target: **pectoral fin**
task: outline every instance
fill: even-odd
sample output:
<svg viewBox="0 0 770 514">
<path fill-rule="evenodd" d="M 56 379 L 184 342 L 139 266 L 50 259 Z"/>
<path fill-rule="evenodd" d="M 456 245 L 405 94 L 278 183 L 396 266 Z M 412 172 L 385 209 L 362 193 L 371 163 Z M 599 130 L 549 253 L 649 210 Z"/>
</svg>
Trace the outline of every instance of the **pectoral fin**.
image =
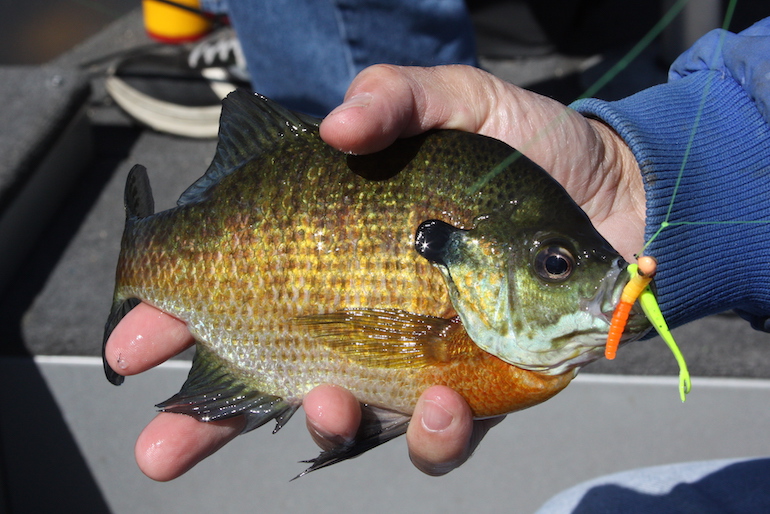
<svg viewBox="0 0 770 514">
<path fill-rule="evenodd" d="M 458 319 L 447 319 L 392 309 L 349 309 L 336 312 L 297 318 L 295 322 L 310 327 L 312 333 L 323 341 L 326 345 L 350 359 L 371 367 L 399 368 L 410 367 L 420 367 L 449 361 L 454 354 L 461 350 L 451 343 L 456 339 L 449 336 L 461 326 Z"/>
</svg>

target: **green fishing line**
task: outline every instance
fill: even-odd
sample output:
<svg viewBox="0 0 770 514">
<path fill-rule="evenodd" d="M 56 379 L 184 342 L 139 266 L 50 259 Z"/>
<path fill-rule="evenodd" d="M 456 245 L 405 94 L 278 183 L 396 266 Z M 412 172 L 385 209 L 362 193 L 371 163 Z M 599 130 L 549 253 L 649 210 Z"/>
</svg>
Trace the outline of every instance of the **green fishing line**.
<svg viewBox="0 0 770 514">
<path fill-rule="evenodd" d="M 679 384 L 680 398 L 684 402 L 691 388 L 691 381 L 686 362 L 673 337 L 667 325 L 654 294 L 648 285 L 642 292 L 638 300 L 645 314 L 661 337 L 671 350 L 679 366 Z M 687 221 L 671 222 L 670 220 L 675 202 L 698 128 L 711 86 L 712 78 L 706 82 L 696 114 L 692 129 L 684 152 L 682 161 L 664 220 L 642 248 L 642 254 L 664 229 L 672 226 L 716 224 L 749 223 L 763 223 L 767 221 L 729 221 L 707 222 Z M 725 39 L 738 0 L 730 0 L 727 6 L 722 25 L 722 30 L 717 47 L 721 48 Z M 715 61 L 720 52 L 715 52 L 714 59 Z M 714 69 L 714 61 L 709 68 Z M 629 274 L 631 267 L 636 265 L 629 265 Z"/>
<path fill-rule="evenodd" d="M 704 222 L 690 221 L 670 222 L 671 217 L 676 199 L 689 158 L 698 128 L 706 103 L 708 94 L 710 90 L 713 78 L 713 73 L 706 82 L 695 117 L 688 141 L 683 154 L 683 157 L 664 220 L 652 236 L 647 241 L 639 254 L 643 254 L 646 249 L 657 237 L 665 228 L 679 225 L 749 223 L 757 223 L 757 221 L 738 221 Z M 718 41 L 718 48 L 722 47 L 737 4 L 737 0 L 730 0 L 727 6 L 722 25 L 723 30 Z M 710 69 L 714 69 L 720 52 L 715 52 L 712 62 L 710 64 Z"/>
<path fill-rule="evenodd" d="M 676 17 L 690 0 L 677 0 L 653 27 L 613 66 L 590 86 L 586 90 L 583 94 L 578 97 L 579 99 L 592 97 L 613 79 L 644 51 Z"/>
</svg>

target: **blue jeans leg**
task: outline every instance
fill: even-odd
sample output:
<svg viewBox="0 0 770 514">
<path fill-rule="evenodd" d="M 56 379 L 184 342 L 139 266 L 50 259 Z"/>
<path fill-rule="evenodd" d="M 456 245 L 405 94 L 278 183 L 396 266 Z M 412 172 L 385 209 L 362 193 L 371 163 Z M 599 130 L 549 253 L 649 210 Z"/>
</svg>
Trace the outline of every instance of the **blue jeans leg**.
<svg viewBox="0 0 770 514">
<path fill-rule="evenodd" d="M 272 0 L 268 2 L 248 0 L 204 0 L 204 7 L 221 12 L 226 10 L 241 43 L 255 90 L 290 108 L 321 117 L 341 103 L 348 86 L 357 73 L 368 66 L 379 63 L 427 66 L 446 64 L 477 64 L 473 28 L 463 0 Z"/>
<path fill-rule="evenodd" d="M 751 514 L 759 512 L 770 512 L 770 458 L 749 459 L 736 459 L 696 462 L 652 467 L 614 474 L 592 480 L 559 493 L 543 505 L 535 514 L 611 514 L 615 513 L 632 514 L 681 514 L 685 513 L 710 514 L 724 513 L 739 514 Z"/>
</svg>

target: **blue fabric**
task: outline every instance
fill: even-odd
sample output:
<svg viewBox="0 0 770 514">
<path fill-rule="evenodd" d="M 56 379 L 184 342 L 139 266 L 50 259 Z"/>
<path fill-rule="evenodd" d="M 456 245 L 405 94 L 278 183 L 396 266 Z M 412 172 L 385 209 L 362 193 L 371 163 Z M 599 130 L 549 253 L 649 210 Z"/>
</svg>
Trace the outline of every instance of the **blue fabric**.
<svg viewBox="0 0 770 514">
<path fill-rule="evenodd" d="M 697 44 L 680 56 L 672 65 L 669 75 L 671 81 L 681 78 L 695 72 L 711 69 L 730 76 L 745 89 L 754 102 L 766 121 L 770 124 L 770 19 L 764 19 L 738 35 L 721 30 L 712 31 L 699 40 Z"/>
<path fill-rule="evenodd" d="M 610 475 L 589 481 L 559 493 L 543 505 L 535 514 L 650 514 L 687 514 L 751 514 L 770 511 L 770 490 L 767 486 L 767 478 L 770 474 L 770 458 L 748 460 L 736 459 L 687 463 L 646 468 Z"/>
<path fill-rule="evenodd" d="M 729 309 L 739 309 L 759 328 L 770 313 L 770 223 L 763 223 L 770 219 L 770 130 L 764 106 L 770 105 L 770 93 L 765 76 L 770 53 L 770 19 L 766 19 L 738 36 L 716 31 L 709 34 L 673 63 L 669 82 L 616 102 L 608 102 L 592 99 L 575 102 L 572 107 L 585 115 L 599 118 L 611 126 L 629 145 L 640 165 L 647 195 L 646 239 L 650 239 L 659 228 L 671 206 L 670 221 L 673 225 L 663 230 L 645 251 L 660 261 L 656 281 L 661 308 L 672 328 L 704 316 Z M 673 204 L 672 199 L 688 142 L 693 136 L 692 144 Z M 740 223 L 701 224 L 702 222 L 762 221 L 754 224 Z M 686 222 L 701 223 L 693 225 L 675 225 Z"/>
<path fill-rule="evenodd" d="M 274 0 L 259 2 L 251 0 L 204 0 L 201 6 L 214 12 L 227 12 L 241 43 L 255 90 L 292 109 L 322 117 L 341 102 L 352 79 L 367 66 L 380 63 L 427 66 L 446 64 L 477 64 L 475 42 L 470 18 L 463 0 Z"/>
</svg>

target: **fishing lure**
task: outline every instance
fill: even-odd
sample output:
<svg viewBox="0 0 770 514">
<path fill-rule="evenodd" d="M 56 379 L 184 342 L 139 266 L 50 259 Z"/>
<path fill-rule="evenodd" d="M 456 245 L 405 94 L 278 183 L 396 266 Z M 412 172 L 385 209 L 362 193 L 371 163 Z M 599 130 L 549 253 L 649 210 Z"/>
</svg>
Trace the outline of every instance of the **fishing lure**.
<svg viewBox="0 0 770 514">
<path fill-rule="evenodd" d="M 679 366 L 679 391 L 682 402 L 686 401 L 686 395 L 691 391 L 691 381 L 686 362 L 667 325 L 654 294 L 649 286 L 657 268 L 657 262 L 652 256 L 639 256 L 636 264 L 631 264 L 626 268 L 631 278 L 622 291 L 620 300 L 613 313 L 605 349 L 605 357 L 611 360 L 615 358 L 618 346 L 631 309 L 638 299 L 643 311 L 658 333 L 671 350 Z"/>
<path fill-rule="evenodd" d="M 615 359 L 617 350 L 631 310 L 634 304 L 651 281 L 657 267 L 657 261 L 651 256 L 642 256 L 637 259 L 637 264 L 629 265 L 628 270 L 631 275 L 630 280 L 623 289 L 620 300 L 613 312 L 605 348 L 605 357 L 610 360 Z"/>
</svg>

